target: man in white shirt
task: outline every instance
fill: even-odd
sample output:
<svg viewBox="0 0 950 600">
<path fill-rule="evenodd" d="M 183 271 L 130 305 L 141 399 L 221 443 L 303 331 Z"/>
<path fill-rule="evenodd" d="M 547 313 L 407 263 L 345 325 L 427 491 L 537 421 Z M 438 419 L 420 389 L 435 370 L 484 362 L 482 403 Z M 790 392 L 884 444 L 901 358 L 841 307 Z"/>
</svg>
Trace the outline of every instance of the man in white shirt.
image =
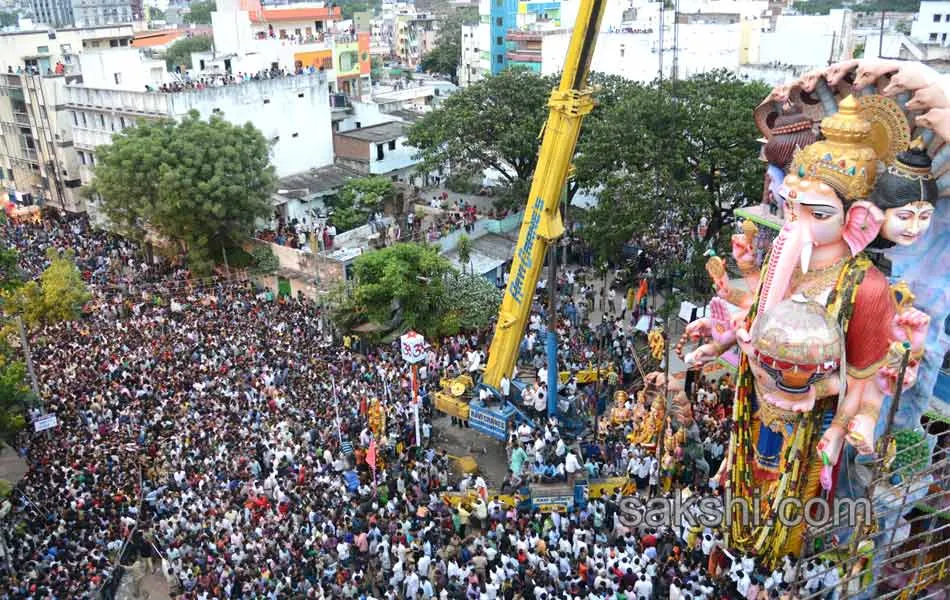
<svg viewBox="0 0 950 600">
<path fill-rule="evenodd" d="M 569 449 L 565 457 L 564 467 L 567 474 L 567 480 L 569 485 L 573 485 L 578 473 L 582 469 L 577 457 L 574 453 L 573 449 Z"/>
<path fill-rule="evenodd" d="M 634 585 L 634 591 L 638 600 L 642 598 L 649 600 L 653 598 L 653 586 L 651 582 L 647 580 L 646 574 L 641 574 L 639 580 Z"/>
<path fill-rule="evenodd" d="M 507 376 L 503 376 L 500 382 L 499 387 L 502 398 L 506 402 L 510 400 L 511 384 L 511 380 Z"/>
</svg>

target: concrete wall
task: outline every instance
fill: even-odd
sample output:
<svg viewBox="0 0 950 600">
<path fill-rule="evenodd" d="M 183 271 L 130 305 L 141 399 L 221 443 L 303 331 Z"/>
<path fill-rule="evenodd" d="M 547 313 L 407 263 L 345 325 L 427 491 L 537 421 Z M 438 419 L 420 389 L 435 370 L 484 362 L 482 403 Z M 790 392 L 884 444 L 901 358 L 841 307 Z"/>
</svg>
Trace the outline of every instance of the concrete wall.
<svg viewBox="0 0 950 600">
<path fill-rule="evenodd" d="M 35 31 L 0 34 L 0 71 L 5 73 L 10 66 L 15 71 L 24 65 L 22 57 L 43 54 L 40 50 L 44 48 L 49 55 L 49 63 L 52 68 L 58 60 L 62 60 L 64 55 L 80 55 L 84 49 L 83 43 L 102 40 L 100 47 L 104 49 L 110 49 L 109 39 L 131 39 L 133 32 L 131 25 L 115 25 L 117 26 L 86 28 L 70 28 L 58 29 L 55 34 L 55 39 L 50 39 L 47 29 Z"/>
<path fill-rule="evenodd" d="M 718 68 L 737 69 L 740 58 L 740 43 L 742 39 L 742 24 L 724 25 L 684 24 L 680 28 L 679 76 L 684 77 Z M 659 72 L 658 47 L 658 30 L 651 33 L 600 33 L 592 64 L 592 70 L 622 76 L 632 80 L 644 82 L 653 80 Z M 546 75 L 559 73 L 563 68 L 570 40 L 570 31 L 544 35 L 542 47 L 542 73 Z M 672 67 L 672 52 L 667 52 L 664 58 L 664 74 L 669 77 Z M 664 41 L 668 47 L 672 48 L 672 33 L 668 31 Z"/>
<path fill-rule="evenodd" d="M 801 66 L 816 67 L 828 65 L 830 60 L 834 62 L 851 58 L 854 48 L 854 17 L 852 11 L 835 9 L 827 15 L 798 15 L 794 16 L 782 15 L 777 18 L 775 31 L 761 34 L 759 64 L 775 63 L 792 64 Z"/>
<path fill-rule="evenodd" d="M 77 146 L 91 148 L 111 140 L 113 122 L 123 113 L 131 125 L 133 117 L 180 117 L 195 109 L 205 119 L 217 113 L 230 122 L 240 125 L 250 122 L 262 132 L 265 138 L 272 141 L 271 161 L 280 177 L 333 163 L 332 129 L 326 82 L 315 75 L 268 80 L 246 82 L 242 84 L 169 94 L 96 89 L 80 86 L 68 87 L 67 98 L 71 109 L 89 115 L 84 126 L 81 121 L 74 134 Z"/>
<path fill-rule="evenodd" d="M 293 272 L 297 275 L 296 279 L 303 283 L 312 290 L 319 289 L 329 289 L 343 281 L 345 270 L 343 263 L 320 254 L 306 253 L 292 248 L 257 240 L 254 244 L 266 244 L 276 256 L 282 269 Z"/>
<path fill-rule="evenodd" d="M 392 172 L 412 168 L 419 162 L 414 157 L 418 151 L 414 147 L 407 144 L 405 135 L 392 141 L 396 144 L 396 149 L 390 149 L 389 142 L 382 142 L 384 159 L 380 160 L 377 159 L 377 144 L 373 144 L 370 150 L 370 173 L 374 175 L 384 175 Z"/>
<path fill-rule="evenodd" d="M 92 88 L 106 88 L 142 92 L 148 86 L 157 87 L 172 80 L 166 70 L 165 60 L 155 60 L 144 57 L 139 49 L 132 47 L 118 48 L 87 50 L 80 56 L 80 67 L 83 77 L 83 85 Z"/>
<path fill-rule="evenodd" d="M 916 19 L 912 25 L 911 32 L 911 37 L 917 41 L 924 42 L 938 43 L 942 45 L 950 45 L 950 6 L 950 2 L 944 1 L 922 1 Z"/>
</svg>

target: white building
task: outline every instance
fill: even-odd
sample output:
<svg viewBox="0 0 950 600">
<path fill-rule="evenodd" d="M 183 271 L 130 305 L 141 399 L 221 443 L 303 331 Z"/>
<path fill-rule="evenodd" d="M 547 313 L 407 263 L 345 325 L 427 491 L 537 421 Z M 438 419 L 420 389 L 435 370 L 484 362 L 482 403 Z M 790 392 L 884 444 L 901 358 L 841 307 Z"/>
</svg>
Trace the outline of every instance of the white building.
<svg viewBox="0 0 950 600">
<path fill-rule="evenodd" d="M 466 87 L 484 78 L 491 68 L 490 60 L 489 41 L 490 32 L 488 23 L 478 23 L 480 24 L 462 26 L 461 55 L 459 69 L 457 75 L 460 87 Z"/>
<path fill-rule="evenodd" d="M 406 138 L 409 127 L 407 123 L 400 121 L 391 121 L 371 126 L 336 133 L 334 137 L 334 148 L 337 164 L 354 170 L 362 174 L 388 177 L 395 181 L 407 182 L 411 176 L 418 161 L 414 158 L 418 151 L 406 143 Z"/>
<path fill-rule="evenodd" d="M 252 123 L 271 143 L 271 160 L 279 177 L 331 164 L 333 160 L 331 117 L 326 78 L 314 74 L 245 82 L 240 84 L 171 93 L 164 93 L 85 86 L 67 86 L 65 103 L 72 120 L 74 145 L 78 155 L 82 182 L 87 183 L 92 179 L 95 162 L 94 151 L 100 145 L 110 143 L 113 134 L 133 125 L 137 119 L 178 118 L 195 109 L 203 119 L 216 114 L 235 124 Z M 97 80 L 109 80 L 107 73 L 99 76 Z"/>
<path fill-rule="evenodd" d="M 78 158 L 72 143 L 72 125 L 69 113 L 64 110 L 66 85 L 79 80 L 80 63 L 91 52 L 123 53 L 131 51 L 132 27 L 127 25 L 79 29 L 73 28 L 50 31 L 20 31 L 0 35 L 0 140 L 0 177 L 6 195 L 24 203 L 49 203 L 70 211 L 82 211 L 82 201 L 78 193 L 81 182 L 78 167 Z"/>
<path fill-rule="evenodd" d="M 782 15 L 777 17 L 775 31 L 762 33 L 759 54 L 759 62 L 764 64 L 775 63 L 793 64 L 797 66 L 819 67 L 851 58 L 855 49 L 854 14 L 850 9 L 834 9 L 827 15 Z"/>
<path fill-rule="evenodd" d="M 316 69 L 324 72 L 331 90 L 342 92 L 354 97 L 362 97 L 370 92 L 370 33 L 353 33 L 340 22 L 341 9 L 325 2 L 264 6 L 257 0 L 216 0 L 216 9 L 212 14 L 214 51 L 193 54 L 193 66 L 197 75 L 233 73 L 254 73 L 275 68 L 288 71 Z"/>
<path fill-rule="evenodd" d="M 911 37 L 915 40 L 921 42 L 938 43 L 942 45 L 948 45 L 948 34 L 950 34 L 950 1 L 944 0 L 921 0 L 919 10 L 911 29 Z"/>
<path fill-rule="evenodd" d="M 79 27 L 129 23 L 133 22 L 133 12 L 130 0 L 72 0 L 72 11 L 75 25 Z"/>
</svg>

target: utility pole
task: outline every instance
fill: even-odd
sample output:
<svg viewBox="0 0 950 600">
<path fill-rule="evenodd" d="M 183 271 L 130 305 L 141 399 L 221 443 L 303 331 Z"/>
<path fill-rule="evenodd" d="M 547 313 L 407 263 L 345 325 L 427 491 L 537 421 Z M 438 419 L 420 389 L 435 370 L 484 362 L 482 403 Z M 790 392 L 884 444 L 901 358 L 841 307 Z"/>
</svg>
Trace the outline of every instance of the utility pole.
<svg viewBox="0 0 950 600">
<path fill-rule="evenodd" d="M 879 41 L 878 58 L 882 57 L 883 53 L 883 43 L 885 24 L 885 17 L 886 13 L 883 0 L 881 0 L 881 15 L 879 35 Z"/>
<path fill-rule="evenodd" d="M 37 379 L 34 371 L 29 343 L 26 333 L 22 318 L 18 315 L 16 318 L 16 322 L 21 343 L 23 347 L 26 362 L 31 383 L 31 388 L 34 394 L 37 398 L 42 403 L 39 391 Z"/>
<path fill-rule="evenodd" d="M 546 340 L 547 362 L 548 371 L 547 378 L 548 393 L 547 398 L 547 412 L 549 418 L 557 415 L 557 384 L 558 380 L 557 359 L 557 336 L 556 332 L 557 324 L 557 246 L 552 244 L 547 253 L 549 270 L 548 275 L 548 328 Z"/>
<path fill-rule="evenodd" d="M 223 245 L 222 248 L 222 254 L 225 268 L 227 277 L 230 279 L 230 271 L 226 253 L 226 249 Z"/>
</svg>

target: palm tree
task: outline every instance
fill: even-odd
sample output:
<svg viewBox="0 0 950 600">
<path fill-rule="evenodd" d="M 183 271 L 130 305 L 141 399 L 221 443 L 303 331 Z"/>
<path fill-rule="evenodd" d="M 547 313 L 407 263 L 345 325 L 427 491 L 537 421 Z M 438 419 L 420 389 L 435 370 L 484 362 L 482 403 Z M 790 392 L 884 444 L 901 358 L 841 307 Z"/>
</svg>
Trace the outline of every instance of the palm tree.
<svg viewBox="0 0 950 600">
<path fill-rule="evenodd" d="M 463 234 L 459 237 L 457 245 L 457 250 L 460 262 L 463 266 L 463 274 L 465 271 L 464 266 L 468 264 L 473 274 L 473 268 L 470 262 L 473 246 L 473 242 L 467 235 Z"/>
</svg>

